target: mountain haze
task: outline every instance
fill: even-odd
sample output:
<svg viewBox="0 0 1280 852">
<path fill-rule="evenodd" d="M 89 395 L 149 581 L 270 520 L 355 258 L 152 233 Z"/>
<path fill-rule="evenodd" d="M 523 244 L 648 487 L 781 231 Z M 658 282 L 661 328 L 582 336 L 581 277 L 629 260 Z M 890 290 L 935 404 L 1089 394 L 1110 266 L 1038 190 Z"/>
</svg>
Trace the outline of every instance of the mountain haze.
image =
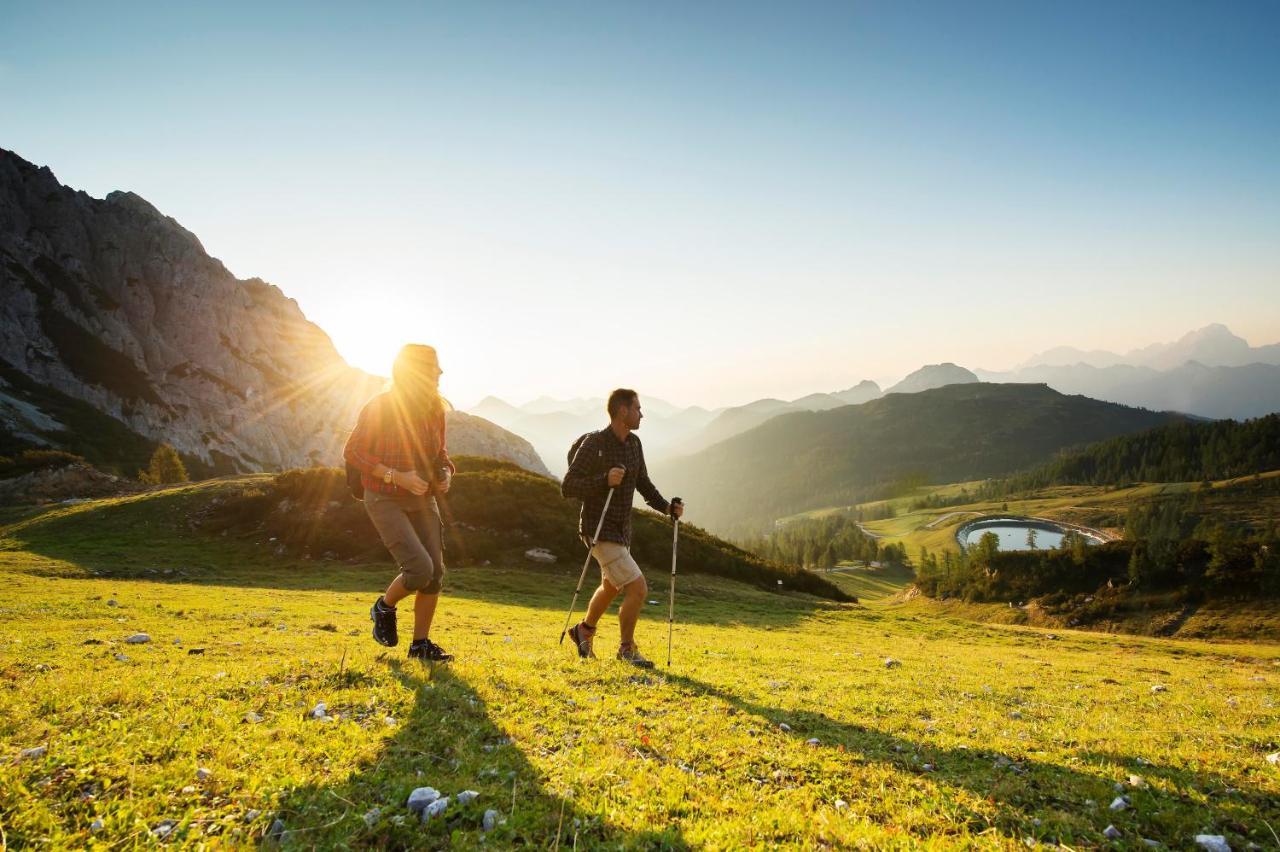
<svg viewBox="0 0 1280 852">
<path fill-rule="evenodd" d="M 1060 393 L 1042 385 L 966 383 L 915 393 L 894 393 L 863 404 L 819 412 L 789 412 L 689 457 L 649 462 L 653 478 L 667 492 L 687 498 L 691 520 L 726 535 L 769 526 L 777 518 L 805 510 L 857 502 L 873 490 L 902 482 L 950 482 L 1004 475 L 1048 460 L 1056 451 L 1178 420 L 1180 415 L 1154 412 Z"/>
</svg>

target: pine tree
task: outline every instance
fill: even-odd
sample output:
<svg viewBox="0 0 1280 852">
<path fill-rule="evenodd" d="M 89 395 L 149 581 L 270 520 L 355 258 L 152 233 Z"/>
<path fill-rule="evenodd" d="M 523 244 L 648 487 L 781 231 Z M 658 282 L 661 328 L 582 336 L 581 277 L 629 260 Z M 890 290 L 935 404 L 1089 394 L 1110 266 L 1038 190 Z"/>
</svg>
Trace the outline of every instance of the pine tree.
<svg viewBox="0 0 1280 852">
<path fill-rule="evenodd" d="M 176 450 L 170 445 L 162 443 L 155 450 L 150 460 L 148 469 L 139 473 L 139 480 L 147 484 L 164 484 L 186 482 L 190 480 L 184 465 Z"/>
</svg>

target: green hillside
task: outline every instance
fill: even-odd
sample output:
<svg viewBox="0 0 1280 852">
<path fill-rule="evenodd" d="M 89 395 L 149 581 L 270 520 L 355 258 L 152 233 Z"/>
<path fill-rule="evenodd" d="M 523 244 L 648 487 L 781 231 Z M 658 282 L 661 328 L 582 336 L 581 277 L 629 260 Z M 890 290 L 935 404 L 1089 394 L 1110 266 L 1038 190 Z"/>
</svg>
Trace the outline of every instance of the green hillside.
<svg viewBox="0 0 1280 852">
<path fill-rule="evenodd" d="M 1229 420 L 1176 422 L 1135 434 L 1121 436 L 1063 453 L 1060 457 L 1025 474 L 1013 477 L 1003 486 L 1010 491 L 1057 485 L 1119 484 L 1141 481 L 1174 482 L 1218 480 L 1280 469 L 1280 413 L 1241 422 Z"/>
<path fill-rule="evenodd" d="M 385 563 L 280 557 L 253 536 L 199 529 L 202 506 L 247 484 L 240 478 L 70 506 L 0 511 L 0 584 L 6 628 L 0 655 L 0 827 L 11 848 L 244 848 L 275 841 L 285 848 L 812 849 L 1103 847 L 1109 825 L 1132 847 L 1149 838 L 1168 848 L 1190 848 L 1197 833 L 1222 834 L 1233 848 L 1269 847 L 1280 821 L 1280 770 L 1267 760 L 1280 746 L 1280 653 L 1275 646 L 1161 640 L 989 626 L 935 618 L 925 610 L 840 604 L 695 574 L 682 580 L 672 668 L 643 673 L 609 658 L 583 663 L 555 641 L 577 571 L 531 569 L 512 556 L 451 570 L 434 637 L 459 657 L 447 668 L 413 665 L 369 639 L 368 604 L 388 575 Z M 426 785 L 452 797 L 446 812 L 424 824 L 405 806 L 410 791 Z M 658 657 L 666 641 L 665 605 L 642 614 L 637 642 Z M 601 626 L 600 645 L 617 640 L 612 615 Z M 1107 807 L 1120 794 L 1128 798 L 1123 811 Z M 150 643 L 125 642 L 142 631 Z M 459 805 L 464 789 L 479 797 Z"/>
<path fill-rule="evenodd" d="M 786 414 L 689 457 L 653 465 L 655 481 L 685 497 L 698 521 L 718 533 L 739 537 L 762 530 L 777 518 L 817 507 L 855 503 L 901 486 L 929 482 L 951 482 L 1001 476 L 1044 462 L 1059 450 L 1165 424 L 1181 417 L 1057 393 L 1044 385 L 994 384 L 962 384 L 911 394 L 892 394 L 866 403 L 827 411 Z"/>
</svg>

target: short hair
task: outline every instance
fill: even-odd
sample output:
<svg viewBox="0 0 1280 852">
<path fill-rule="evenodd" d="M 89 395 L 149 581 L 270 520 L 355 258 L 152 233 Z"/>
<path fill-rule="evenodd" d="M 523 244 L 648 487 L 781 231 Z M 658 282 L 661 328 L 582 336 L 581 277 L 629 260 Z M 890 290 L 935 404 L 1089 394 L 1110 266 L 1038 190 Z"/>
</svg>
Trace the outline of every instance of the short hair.
<svg viewBox="0 0 1280 852">
<path fill-rule="evenodd" d="M 634 389 L 619 388 L 612 391 L 607 402 L 607 411 L 611 420 L 619 408 L 630 406 L 638 395 Z"/>
</svg>

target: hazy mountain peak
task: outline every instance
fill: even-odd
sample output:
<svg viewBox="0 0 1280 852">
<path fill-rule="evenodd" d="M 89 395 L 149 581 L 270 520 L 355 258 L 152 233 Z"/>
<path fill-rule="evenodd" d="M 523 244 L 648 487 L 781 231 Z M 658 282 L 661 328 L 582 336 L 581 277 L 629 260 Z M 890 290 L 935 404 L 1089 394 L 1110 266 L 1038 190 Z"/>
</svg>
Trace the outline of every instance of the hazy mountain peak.
<svg viewBox="0 0 1280 852">
<path fill-rule="evenodd" d="M 950 362 L 924 366 L 913 372 L 889 389 L 886 393 L 914 393 L 953 384 L 977 383 L 980 379 L 971 371 Z"/>
</svg>

